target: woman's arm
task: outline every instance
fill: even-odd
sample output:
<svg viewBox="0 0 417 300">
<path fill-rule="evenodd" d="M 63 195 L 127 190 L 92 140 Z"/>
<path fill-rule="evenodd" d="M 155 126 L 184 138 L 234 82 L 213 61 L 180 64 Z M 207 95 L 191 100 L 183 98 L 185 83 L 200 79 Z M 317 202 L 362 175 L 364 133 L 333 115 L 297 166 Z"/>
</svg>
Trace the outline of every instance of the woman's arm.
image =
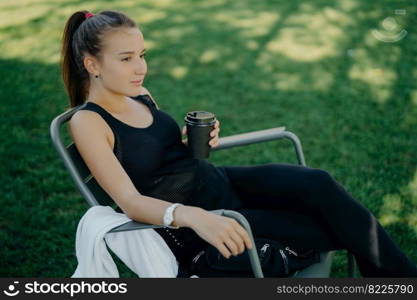
<svg viewBox="0 0 417 300">
<path fill-rule="evenodd" d="M 117 204 L 128 217 L 139 222 L 150 224 L 163 225 L 163 216 L 166 210 L 172 203 L 152 197 L 141 195 L 136 188 L 114 154 L 105 133 L 108 126 L 97 113 L 85 110 L 80 110 L 74 114 L 70 122 L 70 129 L 72 137 L 81 156 L 98 183 Z M 202 238 L 214 246 L 226 257 L 230 257 L 231 253 L 235 255 L 243 252 L 246 247 L 252 247 L 251 242 L 247 233 L 242 226 L 233 219 L 217 215 L 198 207 L 183 205 L 174 210 L 174 225 L 191 228 Z"/>
</svg>

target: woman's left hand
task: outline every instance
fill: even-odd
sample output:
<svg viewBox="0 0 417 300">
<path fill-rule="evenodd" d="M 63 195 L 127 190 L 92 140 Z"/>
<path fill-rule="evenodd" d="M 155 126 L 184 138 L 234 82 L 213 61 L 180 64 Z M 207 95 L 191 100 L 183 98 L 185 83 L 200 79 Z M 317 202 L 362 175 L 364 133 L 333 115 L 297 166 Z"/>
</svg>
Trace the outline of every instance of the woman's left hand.
<svg viewBox="0 0 417 300">
<path fill-rule="evenodd" d="M 215 147 L 219 145 L 219 137 L 220 127 L 220 123 L 217 119 L 215 124 L 214 127 L 214 128 L 210 133 L 210 137 L 212 137 L 209 142 L 210 147 Z M 186 135 L 187 133 L 186 125 L 185 127 L 184 125 L 182 132 L 183 135 Z M 183 139 L 182 142 L 187 145 L 187 139 Z"/>
</svg>

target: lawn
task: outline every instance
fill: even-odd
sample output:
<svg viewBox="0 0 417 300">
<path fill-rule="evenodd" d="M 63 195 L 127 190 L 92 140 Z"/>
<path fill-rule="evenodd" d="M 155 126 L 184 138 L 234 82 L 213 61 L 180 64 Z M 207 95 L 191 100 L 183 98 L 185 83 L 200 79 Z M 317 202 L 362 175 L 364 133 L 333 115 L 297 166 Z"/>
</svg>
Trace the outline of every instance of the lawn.
<svg viewBox="0 0 417 300">
<path fill-rule="evenodd" d="M 128 13 L 138 24 L 144 35 L 149 71 L 144 83 L 162 109 L 172 115 L 182 127 L 184 113 L 193 110 L 214 111 L 221 122 L 221 136 L 281 126 L 285 127 L 300 137 L 308 166 L 326 170 L 357 199 L 370 209 L 405 253 L 417 264 L 417 40 L 416 33 L 417 9 L 414 1 L 269 1 L 181 0 L 135 1 L 129 0 L 107 1 L 88 1 L 2 0 L 0 4 L 0 158 L 0 241 L 0 277 L 70 277 L 77 265 L 74 243 L 77 224 L 87 207 L 71 180 L 50 141 L 49 126 L 52 119 L 68 107 L 68 100 L 64 90 L 59 68 L 60 38 L 66 19 L 76 10 L 87 9 L 95 13 L 105 9 L 118 10 Z M 210 159 L 216 165 L 258 164 L 272 162 L 297 163 L 289 141 L 275 141 L 213 153 Z M 340 250 L 336 255 L 332 270 L 332 277 L 346 277 L 346 251 Z M 407 34 L 397 41 L 380 39 L 398 37 L 402 30 Z M 134 276 L 131 272 L 122 268 L 122 276 Z"/>
</svg>

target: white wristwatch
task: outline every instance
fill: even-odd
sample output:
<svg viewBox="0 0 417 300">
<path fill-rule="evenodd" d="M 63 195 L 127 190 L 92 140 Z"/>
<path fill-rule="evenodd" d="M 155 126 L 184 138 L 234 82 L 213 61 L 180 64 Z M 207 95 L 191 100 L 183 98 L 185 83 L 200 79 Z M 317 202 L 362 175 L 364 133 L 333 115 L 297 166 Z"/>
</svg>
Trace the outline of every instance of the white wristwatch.
<svg viewBox="0 0 417 300">
<path fill-rule="evenodd" d="M 178 226 L 170 226 L 174 220 L 174 218 L 173 214 L 176 207 L 179 206 L 184 205 L 180 203 L 176 203 L 174 204 L 173 204 L 166 209 L 163 218 L 163 225 L 170 228 L 177 229 L 180 227 Z"/>
</svg>

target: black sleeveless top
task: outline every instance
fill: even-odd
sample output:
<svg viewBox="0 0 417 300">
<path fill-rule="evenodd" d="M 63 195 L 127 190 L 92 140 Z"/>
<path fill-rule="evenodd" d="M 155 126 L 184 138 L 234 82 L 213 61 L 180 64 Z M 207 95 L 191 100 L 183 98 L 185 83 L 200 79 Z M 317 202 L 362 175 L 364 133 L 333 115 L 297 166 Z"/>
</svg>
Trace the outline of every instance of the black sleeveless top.
<svg viewBox="0 0 417 300">
<path fill-rule="evenodd" d="M 143 128 L 132 127 L 114 117 L 99 105 L 92 102 L 86 102 L 80 109 L 93 111 L 97 113 L 104 119 L 111 129 L 114 135 L 114 147 L 113 152 L 139 192 L 144 195 L 168 201 L 174 203 L 181 203 L 200 207 L 209 210 L 223 208 L 236 209 L 240 204 L 232 188 L 224 167 L 217 167 L 204 159 L 195 159 L 186 145 L 182 143 L 180 127 L 170 115 L 163 111 L 156 108 L 155 104 L 148 95 L 139 95 L 131 98 L 145 104 L 151 111 L 153 118 L 153 122 L 150 126 Z"/>
<path fill-rule="evenodd" d="M 188 147 L 181 142 L 181 129 L 173 118 L 168 114 L 158 109 L 148 95 L 141 95 L 131 98 L 145 104 L 150 110 L 154 120 L 150 126 L 142 128 L 133 127 L 121 121 L 114 117 L 98 104 L 91 102 L 87 102 L 79 109 L 93 111 L 99 114 L 106 122 L 112 130 L 114 137 L 114 147 L 113 152 L 140 193 L 172 202 L 186 203 L 190 196 L 196 179 L 196 171 L 199 163 L 197 159 L 192 158 Z"/>
</svg>

